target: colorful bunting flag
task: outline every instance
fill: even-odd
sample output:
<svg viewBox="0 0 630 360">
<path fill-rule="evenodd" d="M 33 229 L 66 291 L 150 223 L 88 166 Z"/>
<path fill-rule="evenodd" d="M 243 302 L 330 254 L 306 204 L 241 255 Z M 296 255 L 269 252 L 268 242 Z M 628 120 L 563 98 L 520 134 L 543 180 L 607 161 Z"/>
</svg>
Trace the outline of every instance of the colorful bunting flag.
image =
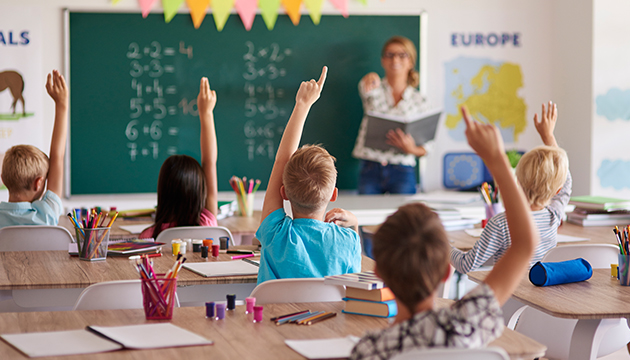
<svg viewBox="0 0 630 360">
<path fill-rule="evenodd" d="M 138 0 L 139 6 L 140 6 L 143 18 L 146 18 L 150 12 L 151 10 L 151 8 L 155 2 L 155 0 Z"/>
<path fill-rule="evenodd" d="M 323 0 L 304 0 L 305 7 L 309 10 L 309 14 L 314 24 L 317 25 L 319 24 L 321 17 L 321 9 L 323 4 Z"/>
<path fill-rule="evenodd" d="M 277 19 L 278 11 L 280 4 L 280 0 L 259 0 L 259 7 L 261 11 L 261 14 L 266 25 L 269 31 L 274 29 L 275 23 Z"/>
<path fill-rule="evenodd" d="M 339 10 L 344 17 L 348 17 L 348 11 L 347 0 L 330 0 L 333 6 Z"/>
<path fill-rule="evenodd" d="M 302 0 L 282 0 L 282 3 L 285 9 L 293 24 L 296 26 L 298 25 L 301 17 L 300 11 L 300 7 Z"/>
<path fill-rule="evenodd" d="M 218 31 L 222 30 L 229 17 L 231 10 L 234 5 L 234 0 L 212 0 L 212 12 L 215 23 Z"/>
<path fill-rule="evenodd" d="M 206 15 L 206 10 L 211 0 L 185 0 L 190 10 L 193 23 L 195 29 L 198 29 L 203 21 Z"/>
<path fill-rule="evenodd" d="M 162 0 L 162 5 L 164 12 L 164 18 L 166 23 L 169 23 L 172 19 L 177 13 L 177 12 L 184 0 Z"/>
<path fill-rule="evenodd" d="M 251 28 L 255 18 L 257 7 L 258 9 L 258 0 L 235 0 L 235 8 L 240 17 L 243 24 L 248 32 Z"/>
</svg>

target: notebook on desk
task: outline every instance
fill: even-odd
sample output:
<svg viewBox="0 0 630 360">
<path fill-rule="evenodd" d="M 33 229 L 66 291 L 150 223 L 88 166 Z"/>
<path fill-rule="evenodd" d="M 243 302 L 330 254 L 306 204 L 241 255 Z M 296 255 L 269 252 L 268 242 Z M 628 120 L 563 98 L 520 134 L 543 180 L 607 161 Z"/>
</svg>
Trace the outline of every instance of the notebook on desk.
<svg viewBox="0 0 630 360">
<path fill-rule="evenodd" d="M 183 267 L 193 272 L 205 277 L 239 276 L 240 275 L 257 275 L 259 267 L 249 262 L 243 261 L 238 261 L 218 261 L 208 262 L 184 263 Z"/>
</svg>

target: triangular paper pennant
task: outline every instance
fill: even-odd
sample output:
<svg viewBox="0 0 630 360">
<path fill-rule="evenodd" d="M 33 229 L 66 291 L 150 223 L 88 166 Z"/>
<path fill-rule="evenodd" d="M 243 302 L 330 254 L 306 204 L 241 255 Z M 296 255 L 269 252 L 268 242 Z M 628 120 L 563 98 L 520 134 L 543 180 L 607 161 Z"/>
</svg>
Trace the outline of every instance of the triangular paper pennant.
<svg viewBox="0 0 630 360">
<path fill-rule="evenodd" d="M 146 18 L 150 12 L 151 10 L 151 8 L 155 2 L 155 0 L 138 0 L 139 6 L 140 6 L 143 18 Z"/>
<path fill-rule="evenodd" d="M 261 14 L 266 25 L 269 30 L 271 30 L 274 28 L 278 13 L 278 9 L 280 5 L 280 0 L 259 0 L 259 7 L 261 11 Z"/>
<path fill-rule="evenodd" d="M 234 0 L 212 0 L 212 12 L 215 23 L 218 31 L 222 30 L 229 17 L 231 9 L 234 5 Z"/>
<path fill-rule="evenodd" d="M 333 6 L 339 10 L 344 17 L 348 17 L 348 15 L 347 0 L 330 0 Z"/>
<path fill-rule="evenodd" d="M 321 17 L 321 9 L 323 4 L 323 0 L 304 0 L 305 7 L 309 10 L 309 14 L 314 24 L 317 25 L 319 24 Z"/>
<path fill-rule="evenodd" d="M 184 0 L 162 0 L 162 5 L 164 12 L 164 18 L 166 23 L 169 23 L 172 19 L 177 13 L 177 12 Z"/>
<path fill-rule="evenodd" d="M 240 17 L 243 24 L 248 32 L 251 28 L 255 18 L 256 12 L 258 5 L 258 0 L 235 0 L 235 8 Z"/>
<path fill-rule="evenodd" d="M 203 21 L 206 15 L 206 10 L 211 0 L 185 0 L 189 8 L 191 13 L 191 17 L 195 28 L 198 29 Z"/>
<path fill-rule="evenodd" d="M 282 0 L 282 3 L 285 9 L 293 24 L 296 26 L 298 25 L 301 17 L 300 11 L 300 7 L 302 0 Z"/>
</svg>

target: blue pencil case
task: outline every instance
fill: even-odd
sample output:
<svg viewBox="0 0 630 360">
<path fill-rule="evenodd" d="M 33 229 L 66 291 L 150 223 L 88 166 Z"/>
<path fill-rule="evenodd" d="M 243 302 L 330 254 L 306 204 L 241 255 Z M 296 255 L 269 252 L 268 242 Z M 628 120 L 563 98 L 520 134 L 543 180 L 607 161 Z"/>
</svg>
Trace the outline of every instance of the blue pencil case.
<svg viewBox="0 0 630 360">
<path fill-rule="evenodd" d="M 582 281 L 590 279 L 593 273 L 592 268 L 589 262 L 582 258 L 559 262 L 538 262 L 530 269 L 529 278 L 532 283 L 537 286 L 546 286 L 562 284 Z"/>
</svg>

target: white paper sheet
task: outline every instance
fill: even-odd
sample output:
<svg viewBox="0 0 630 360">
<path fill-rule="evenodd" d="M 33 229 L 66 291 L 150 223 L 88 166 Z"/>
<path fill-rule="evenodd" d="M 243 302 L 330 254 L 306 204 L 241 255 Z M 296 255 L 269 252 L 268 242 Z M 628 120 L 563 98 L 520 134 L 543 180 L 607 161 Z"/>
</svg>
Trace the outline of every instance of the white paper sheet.
<svg viewBox="0 0 630 360">
<path fill-rule="evenodd" d="M 122 349 L 122 346 L 83 329 L 78 330 L 47 332 L 8 334 L 0 335 L 3 339 L 29 357 L 58 356 L 97 353 Z"/>
<path fill-rule="evenodd" d="M 435 192 L 423 193 L 419 193 L 414 195 L 407 198 L 407 200 L 415 200 L 438 203 L 459 204 L 467 204 L 476 201 L 481 200 L 480 192 L 469 192 L 447 191 L 433 191 Z"/>
<path fill-rule="evenodd" d="M 308 340 L 285 340 L 285 344 L 301 355 L 309 359 L 324 359 L 347 358 L 350 356 L 352 348 L 359 340 L 359 338 L 354 336 L 350 336 L 343 338 L 320 339 Z"/>
<path fill-rule="evenodd" d="M 234 276 L 239 275 L 254 275 L 258 274 L 259 267 L 247 262 L 239 260 L 234 260 L 230 261 L 210 262 L 184 263 L 183 267 L 200 275 L 207 277 Z"/>
<path fill-rule="evenodd" d="M 480 237 L 483 230 L 483 228 L 476 228 L 472 229 L 466 229 L 464 230 L 469 236 L 474 237 Z"/>
<path fill-rule="evenodd" d="M 123 344 L 125 348 L 132 349 L 147 349 L 201 345 L 210 345 L 214 343 L 192 332 L 188 331 L 170 323 L 152 323 L 137 325 L 108 327 L 94 326 L 90 326 L 91 329 L 119 343 Z"/>
<path fill-rule="evenodd" d="M 557 234 L 557 242 L 560 243 L 572 242 L 589 241 L 590 239 L 591 238 L 579 237 L 571 236 L 567 235 Z"/>
</svg>

